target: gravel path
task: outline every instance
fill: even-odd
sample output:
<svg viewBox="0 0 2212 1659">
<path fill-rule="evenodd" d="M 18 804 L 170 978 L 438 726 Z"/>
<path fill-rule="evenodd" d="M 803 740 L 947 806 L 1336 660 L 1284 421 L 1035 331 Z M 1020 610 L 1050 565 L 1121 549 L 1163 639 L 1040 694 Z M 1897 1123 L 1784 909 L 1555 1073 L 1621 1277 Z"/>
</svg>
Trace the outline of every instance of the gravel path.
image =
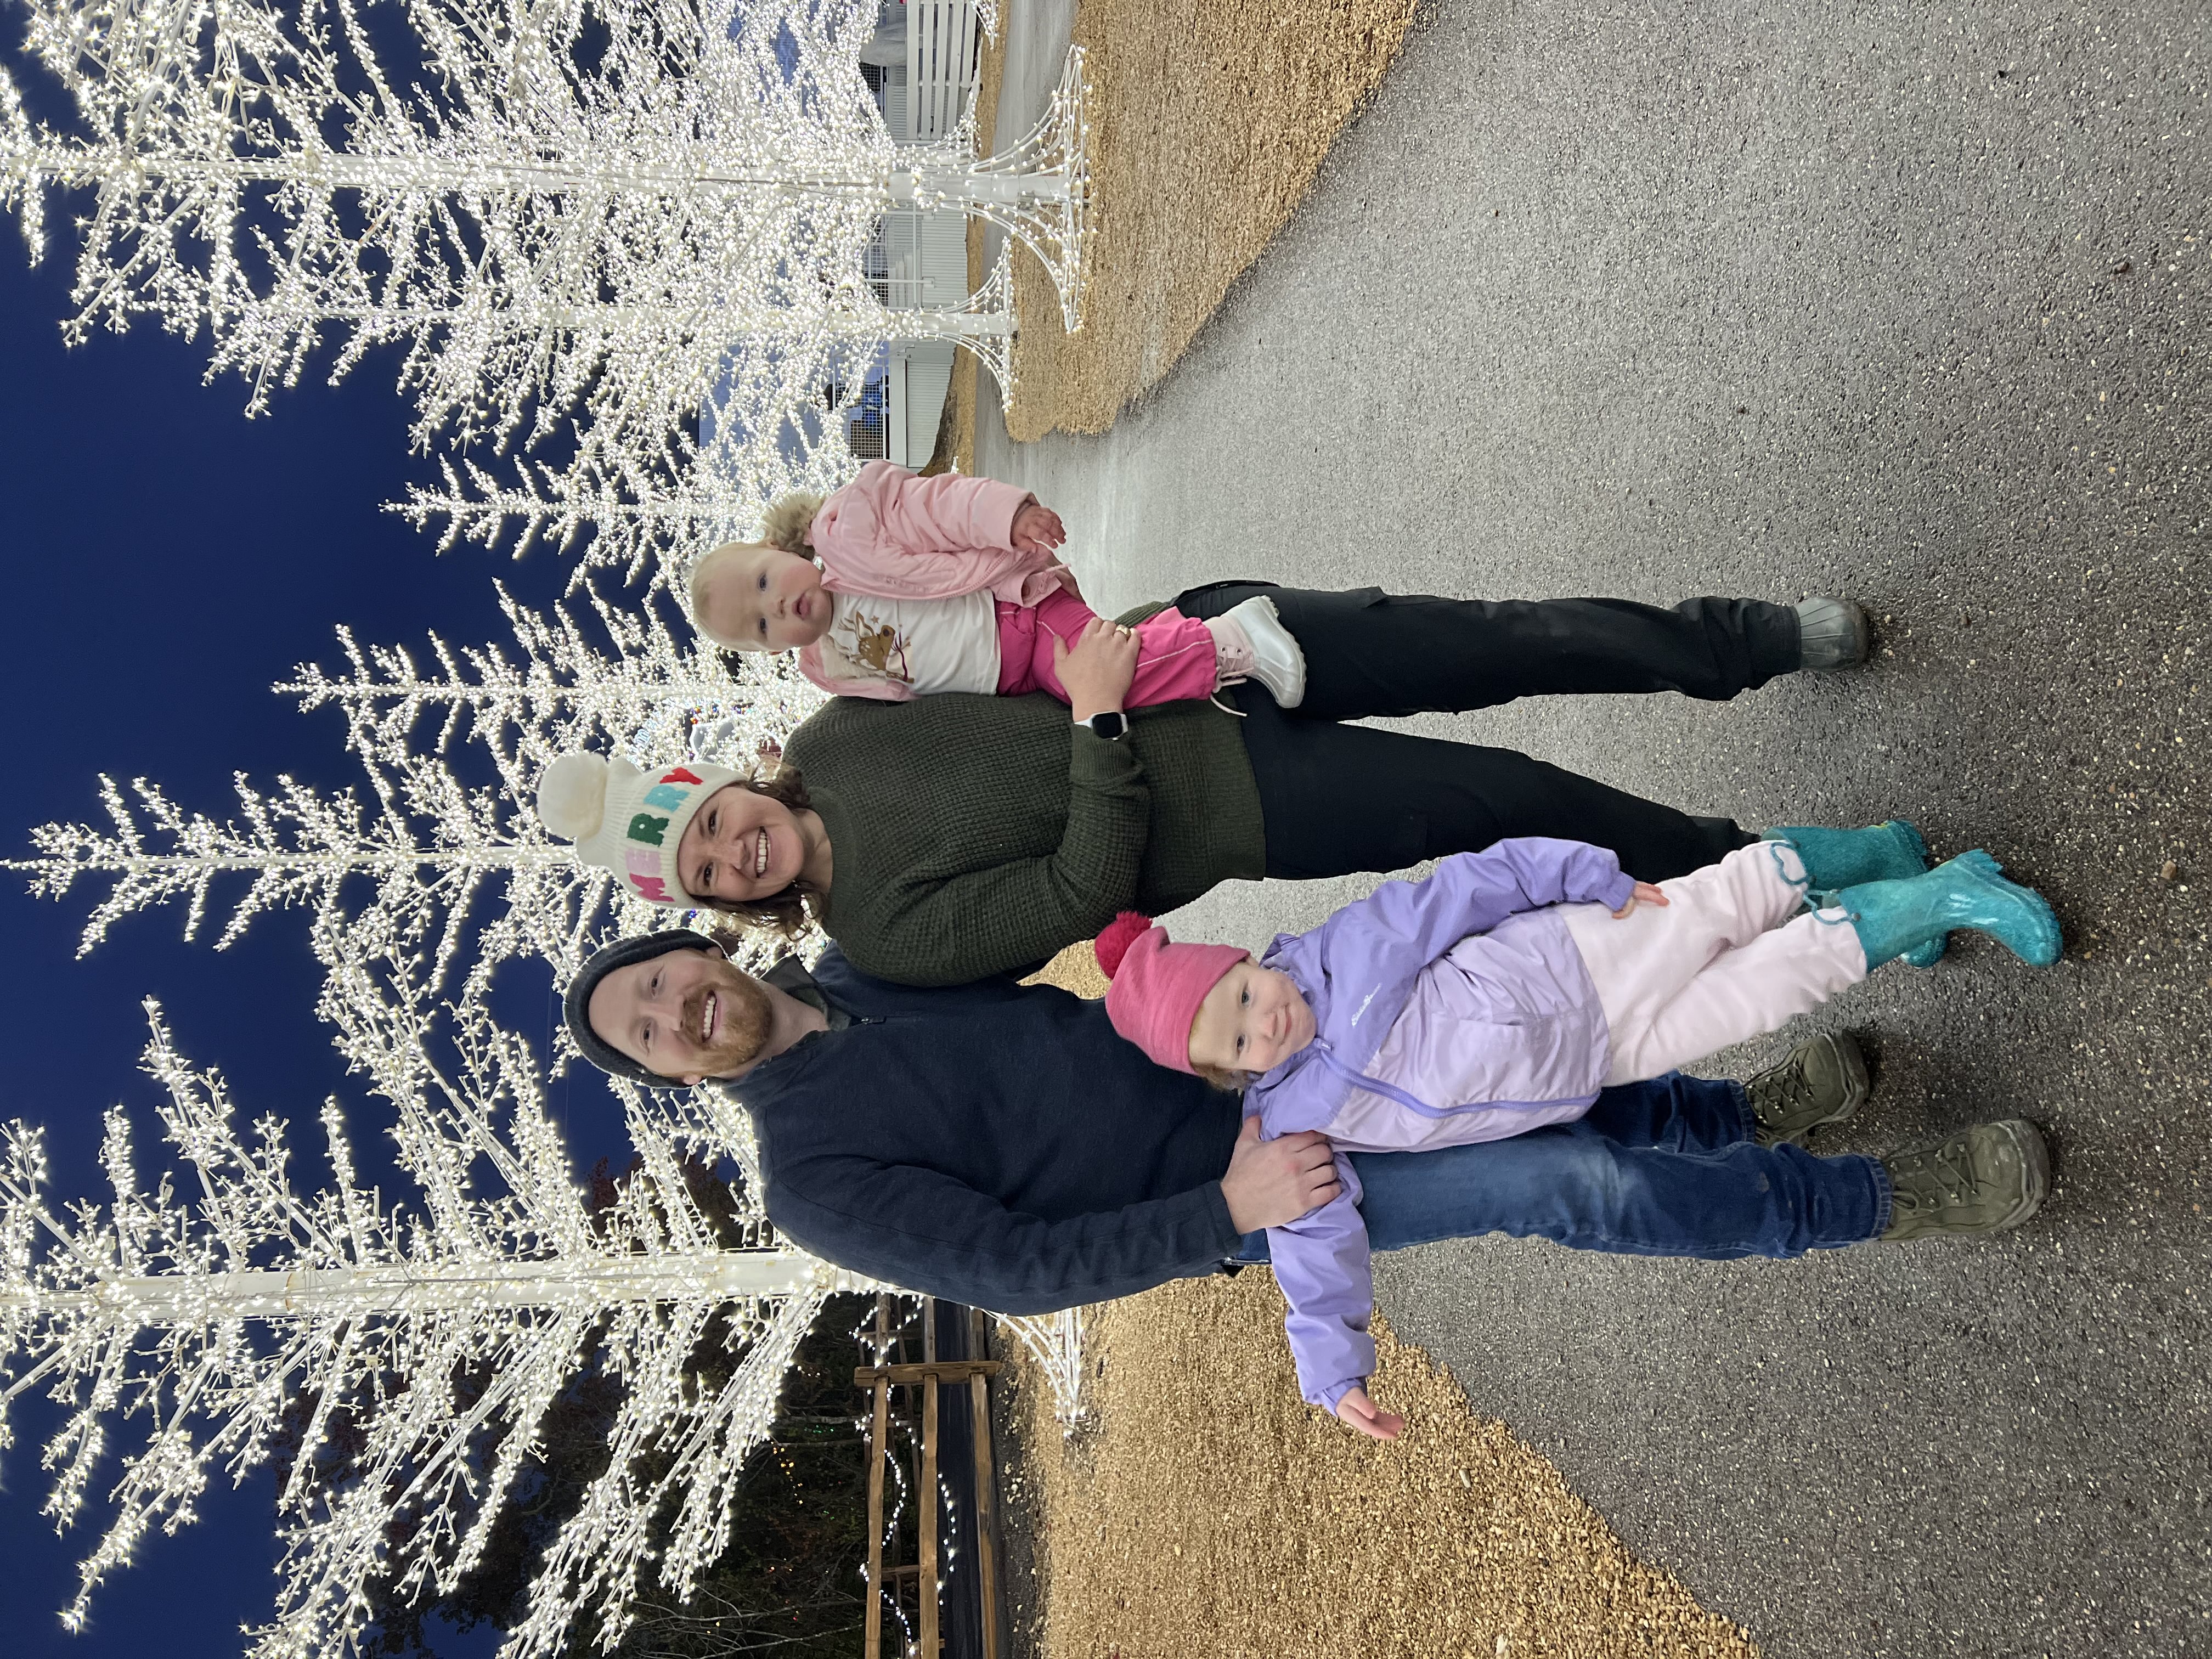
<svg viewBox="0 0 2212 1659">
<path fill-rule="evenodd" d="M 1824 1012 L 1880 1048 L 1878 1097 L 1835 1149 L 1887 1149 L 1990 1115 L 2032 1115 L 2051 1131 L 2060 1176 L 2045 1217 L 2021 1236 L 1978 1247 L 1865 1248 L 1792 1264 L 1663 1264 L 1490 1241 L 1410 1251 L 1382 1265 L 1382 1306 L 1654 1562 L 1781 1659 L 1856 1655 L 2171 1655 L 2212 1651 L 2206 1432 L 2208 1007 L 2207 602 L 2208 33 L 2194 0 L 2111 9 L 1568 3 L 1441 6 L 1425 18 L 1289 228 L 1152 395 L 1103 437 L 1011 445 L 993 408 L 981 419 L 979 469 L 1029 483 L 1067 519 L 1087 590 L 1103 608 L 1229 574 L 1477 595 L 1845 592 L 1884 618 L 1878 664 L 1850 677 L 1779 684 L 1722 708 L 1668 699 L 1555 701 L 1431 724 L 1750 823 L 1914 817 L 1942 853 L 1982 843 L 2051 896 L 2069 930 L 2069 960 L 2040 975 L 1970 945 L 1929 976 L 1893 969 Z M 1183 917 L 1183 927 L 1249 944 L 1325 915 L 1349 886 L 1224 889 Z"/>
</svg>

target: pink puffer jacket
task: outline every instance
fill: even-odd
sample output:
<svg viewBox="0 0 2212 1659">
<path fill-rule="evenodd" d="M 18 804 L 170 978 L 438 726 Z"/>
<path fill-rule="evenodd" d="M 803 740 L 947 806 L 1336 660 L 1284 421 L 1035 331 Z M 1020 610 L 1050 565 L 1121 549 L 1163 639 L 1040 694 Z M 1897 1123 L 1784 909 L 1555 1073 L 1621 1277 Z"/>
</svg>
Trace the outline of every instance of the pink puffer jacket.
<svg viewBox="0 0 2212 1659">
<path fill-rule="evenodd" d="M 827 497 L 811 523 L 808 538 L 824 573 L 823 586 L 833 592 L 900 599 L 951 598 L 988 590 L 994 599 L 1030 607 L 1073 579 L 1052 554 L 1019 550 L 1012 545 L 1012 525 L 1020 507 L 1031 499 L 1027 491 L 994 480 L 955 474 L 923 477 L 884 461 L 872 461 L 852 483 Z M 818 642 L 800 651 L 798 665 L 811 681 L 834 693 L 908 701 L 914 694 L 897 682 L 841 680 L 827 673 Z"/>
</svg>

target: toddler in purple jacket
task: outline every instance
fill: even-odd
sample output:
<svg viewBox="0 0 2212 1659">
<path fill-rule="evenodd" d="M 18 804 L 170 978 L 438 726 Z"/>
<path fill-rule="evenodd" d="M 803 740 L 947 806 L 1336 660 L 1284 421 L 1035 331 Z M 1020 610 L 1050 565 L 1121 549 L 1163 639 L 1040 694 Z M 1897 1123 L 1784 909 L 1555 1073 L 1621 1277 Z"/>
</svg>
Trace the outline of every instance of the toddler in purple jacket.
<svg viewBox="0 0 2212 1659">
<path fill-rule="evenodd" d="M 1290 1307 L 1286 1327 L 1304 1396 L 1367 1434 L 1391 1439 L 1403 1423 L 1370 1401 L 1372 1281 L 1358 1181 L 1345 1153 L 1417 1150 L 1505 1138 L 1582 1116 L 1601 1088 L 1660 1077 L 1713 1051 L 1773 1030 L 1900 955 L 1925 951 L 1957 927 L 1987 933 L 2032 965 L 2049 965 L 2060 953 L 2059 924 L 2040 896 L 2005 878 L 1987 853 L 1970 852 L 1931 870 L 1913 826 L 1896 820 L 1863 830 L 1785 830 L 1685 877 L 1655 885 L 1632 881 L 1612 851 L 1571 841 L 1519 838 L 1443 860 L 1425 881 L 1389 883 L 1304 935 L 1279 935 L 1258 963 L 1232 946 L 1175 944 L 1145 916 L 1126 912 L 1097 940 L 1114 1026 L 1157 1062 L 1240 1090 L 1265 1139 L 1318 1130 L 1333 1144 L 1339 1196 L 1268 1237 L 1271 1261 Z"/>
</svg>

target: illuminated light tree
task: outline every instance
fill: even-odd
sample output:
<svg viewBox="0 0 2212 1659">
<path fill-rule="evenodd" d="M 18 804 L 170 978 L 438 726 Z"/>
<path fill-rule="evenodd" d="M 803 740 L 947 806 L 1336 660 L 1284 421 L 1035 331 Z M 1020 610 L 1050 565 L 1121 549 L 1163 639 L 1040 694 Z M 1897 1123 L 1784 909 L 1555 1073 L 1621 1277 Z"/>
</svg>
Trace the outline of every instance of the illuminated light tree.
<svg viewBox="0 0 2212 1659">
<path fill-rule="evenodd" d="M 741 765 L 753 756 L 732 759 L 726 746 L 746 738 L 776 741 L 822 703 L 822 695 L 779 657 L 750 656 L 733 672 L 723 654 L 685 628 L 681 635 L 659 602 L 619 608 L 593 590 L 585 593 L 599 626 L 596 639 L 569 605 L 543 614 L 522 606 L 495 583 L 516 650 L 497 644 L 455 647 L 434 633 L 428 644 L 434 668 L 426 674 L 404 647 L 362 647 L 342 627 L 338 635 L 349 672 L 335 675 L 307 664 L 273 690 L 299 698 L 302 711 L 336 706 L 347 719 L 347 744 L 378 771 L 398 776 L 415 763 L 426 730 L 430 752 L 447 757 L 459 744 L 475 744 L 491 758 L 503 784 L 518 799 L 529 799 L 541 769 L 559 754 L 583 747 L 611 749 L 641 765 L 702 757 Z M 701 747 L 711 730 L 723 746 L 709 756 Z"/>
<path fill-rule="evenodd" d="M 477 400 L 486 385 L 528 386 L 549 407 L 580 407 L 591 381 L 630 359 L 677 365 L 684 388 L 700 370 L 712 371 L 733 343 L 755 343 L 786 356 L 805 356 L 810 347 L 860 343 L 871 349 L 888 341 L 951 343 L 969 350 L 1003 386 L 1012 384 L 1010 342 L 1015 331 L 1008 258 L 1003 256 L 989 278 L 960 306 L 893 307 L 858 275 L 822 284 L 813 304 L 804 307 L 726 293 L 717 274 L 699 274 L 680 288 L 672 282 L 653 304 L 576 303 L 567 299 L 478 292 L 452 306 L 380 304 L 365 281 L 357 297 L 340 299 L 287 271 L 277 276 L 271 295 L 240 312 L 216 345 L 211 367 L 261 379 L 271 361 L 303 360 L 319 325 L 343 324 L 349 332 L 331 377 L 339 380 L 375 346 L 392 343 L 405 348 L 400 386 L 418 390 L 426 415 L 421 435 Z"/>
<path fill-rule="evenodd" d="M 807 386 L 838 342 L 863 252 L 882 213 L 896 208 L 956 209 L 998 222 L 1045 261 L 1071 326 L 1077 319 L 1087 179 L 1079 53 L 1035 131 L 994 157 L 893 143 L 858 70 L 876 8 L 860 0 L 402 0 L 408 38 L 375 43 L 351 0 L 305 6 L 297 17 L 269 0 L 32 0 L 29 45 L 76 103 L 78 131 L 61 133 L 30 120 L 12 84 L 0 85 L 0 197 L 17 205 L 35 255 L 48 185 L 96 191 L 77 271 L 71 337 L 150 313 L 173 331 L 212 333 L 218 366 L 247 374 L 258 409 L 271 385 L 295 382 L 327 329 L 341 337 L 340 374 L 374 343 L 403 344 L 407 381 L 423 400 L 416 441 L 539 440 L 583 415 L 600 465 L 619 475 L 618 450 L 647 455 L 682 408 L 702 401 L 732 344 L 711 319 L 788 314 L 773 344 L 739 347 L 774 366 L 758 379 Z"/>
<path fill-rule="evenodd" d="M 410 488 L 408 500 L 386 506 L 426 532 L 440 526 L 440 551 L 467 541 L 492 549 L 509 539 L 518 559 L 542 540 L 567 553 L 588 538 L 574 582 L 580 586 L 594 566 L 620 568 L 625 580 L 682 592 L 690 562 L 721 541 L 757 539 L 768 507 L 783 494 L 804 489 L 827 495 L 849 480 L 858 466 L 842 444 L 817 443 L 795 461 L 783 447 L 751 442 L 738 447 L 719 447 L 699 459 L 679 483 L 664 474 L 641 488 L 521 462 L 509 482 L 471 460 L 457 466 L 441 459 L 443 489 Z M 813 410 L 794 407 L 782 413 L 792 428 Z"/>
<path fill-rule="evenodd" d="M 65 1527 L 79 1518 L 118 1429 L 142 1422 L 145 1438 L 113 1487 L 112 1521 L 88 1556 L 64 1622 L 81 1628 L 93 1591 L 156 1526 L 187 1522 L 217 1472 L 241 1480 L 305 1425 L 302 1446 L 278 1495 L 284 1552 L 274 1621 L 252 1636 L 261 1659 L 337 1659 L 358 1635 L 371 1579 L 389 1578 L 399 1592 L 451 1584 L 474 1565 L 527 1459 L 537 1422 L 582 1365 L 600 1364 L 625 1388 L 607 1468 L 550 1549 L 508 1656 L 552 1655 L 586 1606 L 611 1645 L 635 1591 L 655 1584 L 679 1599 L 725 1544 L 733 1484 L 772 1421 L 788 1355 L 828 1293 L 857 1282 L 803 1254 L 778 1247 L 757 1218 L 730 1224 L 703 1206 L 671 1145 L 647 1137 L 642 1169 L 595 1213 L 576 1185 L 521 1041 L 483 1020 L 455 1036 L 458 1066 L 438 1067 L 415 1011 L 388 995 L 352 1020 L 342 1043 L 396 1108 L 398 1159 L 419 1185 L 419 1207 L 400 1210 L 358 1182 L 336 1101 L 321 1109 L 332 1182 L 312 1192 L 294 1186 L 283 1120 L 265 1116 L 241 1133 L 222 1080 L 179 1057 L 155 1007 L 144 1068 L 164 1087 L 161 1115 L 184 1173 L 143 1185 L 125 1113 L 111 1111 L 103 1153 L 114 1201 L 57 1212 L 41 1197 L 46 1164 L 35 1132 L 8 1125 L 0 1182 L 0 1403 L 41 1387 L 65 1409 L 45 1449 L 54 1479 L 46 1511 Z M 341 1424 L 357 1443 L 341 1479 L 315 1453 Z M 725 1382 L 703 1390 L 696 1356 L 711 1345 L 736 1361 Z"/>
<path fill-rule="evenodd" d="M 28 869 L 56 896 L 85 877 L 112 882 L 86 929 L 87 948 L 127 914 L 181 898 L 196 932 L 221 877 L 248 878 L 222 932 L 226 944 L 270 908 L 302 906 L 324 981 L 318 1006 L 347 1060 L 398 1109 L 399 1156 L 424 1194 L 418 1212 L 391 1211 L 356 1180 L 335 1105 L 323 1109 L 336 1185 L 311 1194 L 293 1188 L 281 1121 L 239 1134 L 220 1080 L 185 1066 L 157 1022 L 147 1065 L 170 1095 L 162 1115 L 192 1178 L 142 1192 L 119 1114 L 106 1146 L 115 1205 L 63 1219 L 42 1205 L 36 1139 L 12 1133 L 0 1179 L 0 1445 L 7 1402 L 42 1385 L 68 1408 L 46 1452 L 57 1477 L 48 1511 L 65 1525 L 82 1511 L 115 1429 L 143 1420 L 146 1442 L 113 1487 L 113 1519 L 86 1560 L 69 1623 L 154 1527 L 187 1522 L 217 1472 L 243 1477 L 306 1425 L 279 1497 L 284 1549 L 275 1619 L 252 1639 L 256 1659 L 338 1659 L 351 1650 L 380 1580 L 399 1599 L 454 1584 L 479 1559 L 541 1419 L 583 1364 L 607 1365 L 626 1385 L 605 1470 L 555 1537 L 507 1650 L 515 1659 L 568 1652 L 581 1616 L 604 1645 L 619 1642 L 636 1598 L 681 1605 L 726 1542 L 738 1473 L 772 1421 L 785 1366 L 823 1297 L 849 1278 L 775 1241 L 757 1212 L 758 1164 L 744 1113 L 719 1089 L 647 1092 L 611 1079 L 645 1167 L 611 1213 L 580 1207 L 526 1047 L 487 1013 L 490 968 L 526 953 L 550 957 L 560 980 L 607 933 L 665 922 L 666 913 L 624 914 L 608 884 L 513 807 L 550 755 L 578 744 L 617 746 L 646 760 L 695 752 L 744 759 L 757 730 L 779 735 L 817 695 L 800 683 L 737 682 L 653 605 L 626 613 L 591 595 L 597 635 L 568 606 L 539 615 L 501 595 L 515 645 L 457 648 L 434 635 L 427 659 L 343 638 L 344 670 L 305 669 L 279 689 L 309 707 L 337 706 L 370 782 L 370 806 L 285 781 L 266 796 L 240 782 L 243 825 L 187 816 L 143 782 L 135 810 L 104 780 L 114 833 L 47 825 Z M 727 1204 L 750 1234 L 734 1252 L 685 1194 L 687 1158 L 732 1155 L 744 1176 Z M 1073 1316 L 1004 1322 L 1046 1359 L 1066 1412 L 1080 1382 Z M 447 762 L 459 748 L 481 749 L 501 787 L 471 789 Z M 481 883 L 504 880 L 504 911 L 466 937 Z M 342 1422 L 354 1447 L 337 1471 L 314 1449 Z M 720 1344 L 731 1374 L 704 1389 L 695 1356 Z M 444 996 L 449 969 L 474 948 L 459 998 Z M 344 887 L 366 876 L 373 896 L 349 910 Z"/>
<path fill-rule="evenodd" d="M 411 486 L 406 501 L 386 503 L 386 510 L 403 514 L 419 530 L 440 530 L 440 551 L 467 541 L 492 549 L 510 537 L 518 559 L 542 540 L 567 553 L 585 538 L 589 544 L 574 580 L 580 584 L 592 566 L 618 567 L 629 582 L 646 578 L 680 590 L 679 573 L 695 553 L 724 541 L 755 539 L 767 508 L 781 492 L 807 489 L 826 495 L 847 481 L 853 464 L 833 459 L 817 473 L 773 463 L 720 474 L 703 485 L 640 493 L 521 461 L 517 482 L 505 481 L 472 460 L 457 466 L 441 458 L 443 489 Z"/>
<path fill-rule="evenodd" d="M 297 906 L 340 915 L 349 878 L 368 877 L 374 893 L 364 908 L 428 944 L 434 969 L 429 988 L 442 991 L 448 966 L 474 951 L 466 996 L 474 997 L 498 963 L 528 955 L 548 958 L 562 982 L 604 938 L 667 925 L 670 913 L 644 905 L 548 834 L 527 806 L 543 765 L 568 749 L 608 750 L 642 764 L 702 757 L 744 767 L 761 743 L 777 743 L 822 697 L 783 664 L 764 659 L 735 678 L 708 647 L 678 637 L 653 603 L 627 612 L 590 595 L 605 643 L 595 641 L 571 607 L 541 615 L 501 592 L 516 647 L 455 647 L 433 635 L 428 675 L 404 647 L 363 647 L 341 629 L 349 672 L 334 675 L 308 665 L 277 690 L 300 697 L 303 708 L 340 708 L 368 793 L 319 792 L 286 777 L 265 792 L 239 777 L 240 817 L 226 822 L 181 809 L 155 782 L 100 781 L 110 827 L 58 823 L 33 830 L 33 858 L 6 863 L 30 877 L 33 891 L 58 899 L 88 880 L 108 884 L 89 917 L 80 948 L 88 951 L 125 916 L 174 902 L 186 904 L 185 937 L 197 936 L 218 883 L 246 878 L 216 942 L 226 946 L 266 910 Z M 469 938 L 471 912 L 486 882 L 503 883 L 500 908 Z M 464 747 L 480 750 L 495 782 L 471 786 L 453 764 Z"/>
<path fill-rule="evenodd" d="M 597 431 L 586 434 L 576 453 L 558 468 L 531 457 L 515 458 L 504 477 L 473 458 L 440 458 L 442 488 L 410 487 L 407 501 L 386 504 L 419 529 L 438 532 L 441 552 L 466 541 L 494 549 L 508 539 L 518 559 L 542 541 L 581 556 L 574 582 L 580 586 L 594 566 L 618 568 L 627 581 L 682 589 L 684 571 L 698 554 L 722 541 L 754 539 L 771 504 L 793 490 L 828 495 L 849 481 L 860 465 L 836 432 L 836 411 L 823 402 L 824 389 L 860 386 L 868 376 L 877 343 L 857 334 L 842 343 L 856 349 L 814 363 L 817 380 L 803 384 L 760 353 L 732 355 L 699 412 L 706 439 L 696 442 L 684 427 L 672 428 L 651 444 L 603 441 Z M 1011 390 L 1011 331 L 962 337 L 960 341 Z M 1003 254 L 990 280 L 970 303 L 1000 305 L 1012 287 L 1009 256 Z M 985 321 L 1004 321 L 1010 313 L 996 309 L 980 314 Z"/>
</svg>

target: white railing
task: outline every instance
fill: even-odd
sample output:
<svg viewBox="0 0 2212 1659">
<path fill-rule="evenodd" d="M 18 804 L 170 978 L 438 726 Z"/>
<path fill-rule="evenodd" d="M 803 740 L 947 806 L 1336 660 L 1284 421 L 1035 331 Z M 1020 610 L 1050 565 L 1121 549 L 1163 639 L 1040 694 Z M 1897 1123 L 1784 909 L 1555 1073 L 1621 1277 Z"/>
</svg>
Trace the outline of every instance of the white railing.
<svg viewBox="0 0 2212 1659">
<path fill-rule="evenodd" d="M 907 7 L 907 77 L 905 93 L 908 128 L 903 136 L 921 143 L 940 140 L 951 136 L 960 125 L 975 81 L 981 32 L 975 6 L 966 0 L 912 0 Z"/>
</svg>

